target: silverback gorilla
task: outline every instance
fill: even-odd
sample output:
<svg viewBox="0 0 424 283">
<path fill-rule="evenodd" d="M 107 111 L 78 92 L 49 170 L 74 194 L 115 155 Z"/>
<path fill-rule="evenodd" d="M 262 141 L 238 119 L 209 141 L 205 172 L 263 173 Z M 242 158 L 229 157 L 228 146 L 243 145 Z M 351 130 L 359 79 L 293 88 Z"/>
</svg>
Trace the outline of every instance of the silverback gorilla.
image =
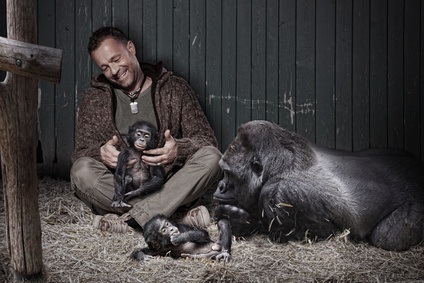
<svg viewBox="0 0 424 283">
<path fill-rule="evenodd" d="M 405 250 L 419 243 L 423 239 L 424 219 L 424 165 L 404 152 L 384 149 L 376 149 L 355 153 L 328 149 L 311 144 L 297 134 L 287 131 L 272 123 L 264 121 L 252 121 L 240 126 L 237 136 L 227 149 L 219 163 L 224 172 L 224 177 L 220 182 L 213 198 L 218 202 L 214 215 L 216 219 L 228 219 L 235 236 L 246 235 L 255 231 L 268 234 L 271 240 L 282 242 L 294 239 L 304 239 L 305 235 L 319 239 L 325 238 L 338 231 L 350 228 L 350 234 L 356 239 L 368 241 L 373 245 L 388 250 Z"/>
</svg>

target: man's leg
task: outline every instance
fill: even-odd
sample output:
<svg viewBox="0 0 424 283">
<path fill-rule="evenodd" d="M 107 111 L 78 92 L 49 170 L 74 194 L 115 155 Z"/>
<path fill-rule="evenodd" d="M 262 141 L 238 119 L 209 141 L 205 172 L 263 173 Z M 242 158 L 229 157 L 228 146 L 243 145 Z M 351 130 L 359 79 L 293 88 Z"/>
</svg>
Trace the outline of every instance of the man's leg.
<svg viewBox="0 0 424 283">
<path fill-rule="evenodd" d="M 75 161 L 70 172 L 71 185 L 77 196 L 79 198 L 96 213 L 102 215 L 106 213 L 111 213 L 122 214 L 128 211 L 128 208 L 115 208 L 110 206 L 114 193 L 114 187 L 113 174 L 103 163 L 88 157 L 82 157 Z"/>
<path fill-rule="evenodd" d="M 222 155 L 219 150 L 211 146 L 207 146 L 200 149 L 187 161 L 185 165 L 166 182 L 161 190 L 150 195 L 140 198 L 134 198 L 128 202 L 134 207 L 128 213 L 142 226 L 152 217 L 159 213 L 169 218 L 179 207 L 191 203 L 199 198 L 214 184 L 222 178 L 222 172 L 218 164 Z"/>
</svg>

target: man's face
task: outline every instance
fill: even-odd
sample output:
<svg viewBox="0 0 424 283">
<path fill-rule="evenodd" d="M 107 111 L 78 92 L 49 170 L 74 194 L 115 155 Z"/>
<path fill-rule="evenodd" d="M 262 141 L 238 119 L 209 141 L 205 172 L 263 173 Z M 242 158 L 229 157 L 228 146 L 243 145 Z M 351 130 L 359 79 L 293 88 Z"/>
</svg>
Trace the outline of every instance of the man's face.
<svg viewBox="0 0 424 283">
<path fill-rule="evenodd" d="M 93 60 L 100 68 L 108 80 L 122 88 L 125 91 L 130 92 L 135 90 L 137 86 L 137 82 L 141 79 L 141 72 L 138 61 L 135 55 L 136 51 L 133 42 L 129 41 L 126 45 L 112 38 L 106 38 L 96 50 L 92 51 L 91 56 Z"/>
</svg>

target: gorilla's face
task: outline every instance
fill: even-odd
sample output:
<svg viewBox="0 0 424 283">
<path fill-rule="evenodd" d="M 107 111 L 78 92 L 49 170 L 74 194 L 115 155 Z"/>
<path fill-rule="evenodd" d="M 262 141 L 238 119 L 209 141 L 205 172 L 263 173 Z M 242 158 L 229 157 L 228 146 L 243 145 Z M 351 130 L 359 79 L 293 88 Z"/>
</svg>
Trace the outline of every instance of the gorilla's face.
<svg viewBox="0 0 424 283">
<path fill-rule="evenodd" d="M 262 183 L 263 167 L 259 158 L 248 144 L 242 132 L 239 132 L 239 134 L 230 145 L 224 154 L 219 163 L 224 173 L 224 178 L 219 182 L 218 187 L 214 195 L 215 200 L 223 204 L 231 204 L 248 210 L 257 203 L 258 196 Z"/>
</svg>

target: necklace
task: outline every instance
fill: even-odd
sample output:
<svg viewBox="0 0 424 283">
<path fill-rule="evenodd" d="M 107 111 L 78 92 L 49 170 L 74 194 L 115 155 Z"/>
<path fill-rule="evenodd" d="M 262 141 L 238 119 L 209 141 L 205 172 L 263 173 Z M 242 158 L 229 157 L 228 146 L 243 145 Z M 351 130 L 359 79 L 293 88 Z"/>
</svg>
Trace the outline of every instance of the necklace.
<svg viewBox="0 0 424 283">
<path fill-rule="evenodd" d="M 130 104 L 131 113 L 133 114 L 137 114 L 139 112 L 138 107 L 138 103 L 135 101 L 138 97 L 143 87 L 146 80 L 146 76 L 144 74 L 143 79 L 143 80 L 140 87 L 136 90 L 127 94 L 131 101 Z"/>
</svg>

